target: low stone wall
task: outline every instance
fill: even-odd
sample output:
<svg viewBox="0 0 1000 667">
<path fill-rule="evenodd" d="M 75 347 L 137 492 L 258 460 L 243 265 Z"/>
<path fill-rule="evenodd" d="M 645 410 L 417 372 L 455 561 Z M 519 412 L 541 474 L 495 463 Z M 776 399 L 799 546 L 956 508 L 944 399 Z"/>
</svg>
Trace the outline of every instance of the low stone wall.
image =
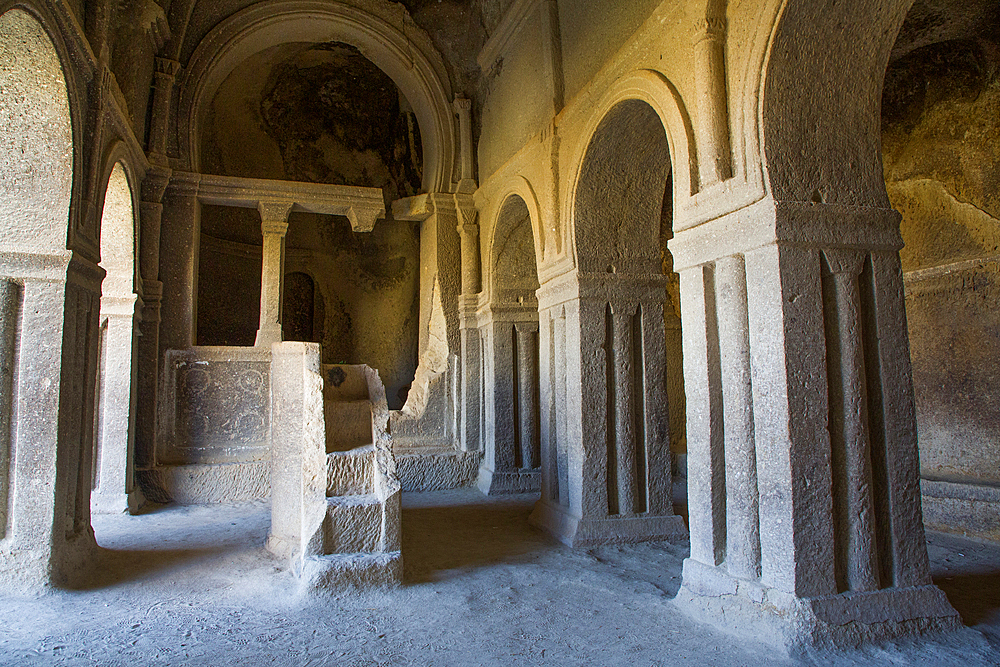
<svg viewBox="0 0 1000 667">
<path fill-rule="evenodd" d="M 269 496 L 268 471 L 270 427 L 270 350 L 250 347 L 195 347 L 185 350 L 167 350 L 165 358 L 165 370 L 161 384 L 156 468 L 139 474 L 147 497 L 190 504 L 265 499 Z"/>
</svg>

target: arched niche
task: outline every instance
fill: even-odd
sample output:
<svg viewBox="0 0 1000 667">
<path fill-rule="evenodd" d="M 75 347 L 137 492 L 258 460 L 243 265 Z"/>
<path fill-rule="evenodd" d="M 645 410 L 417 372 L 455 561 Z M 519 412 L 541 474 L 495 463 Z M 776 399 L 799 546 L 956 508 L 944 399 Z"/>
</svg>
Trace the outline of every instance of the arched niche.
<svg viewBox="0 0 1000 667">
<path fill-rule="evenodd" d="M 890 203 L 901 214 L 900 231 L 905 244 L 900 253 L 912 370 L 924 524 L 930 528 L 990 540 L 1000 539 L 1000 523 L 983 519 L 1000 511 L 1000 502 L 984 500 L 1000 481 L 1000 393 L 995 380 L 1000 369 L 1000 312 L 996 307 L 1000 273 L 996 252 L 1000 244 L 1000 118 L 994 111 L 1000 102 L 1000 74 L 995 66 L 998 41 L 995 30 L 1000 9 L 993 3 L 954 3 L 944 11 L 922 3 L 911 8 L 892 49 L 882 91 L 881 140 L 883 171 Z M 973 504 L 977 510 L 955 506 L 954 495 L 984 499 Z M 948 24 L 932 30 L 942 16 L 948 16 Z"/>
<path fill-rule="evenodd" d="M 97 273 L 84 255 L 72 262 L 70 223 L 74 220 L 75 140 L 72 102 L 79 100 L 71 70 L 64 71 L 61 63 L 69 60 L 47 8 L 13 8 L 0 15 L 0 196 L 0 488 L 0 534 L 5 546 L 0 557 L 0 587 L 12 591 L 40 591 L 58 581 L 71 581 L 94 549 L 89 503 L 92 454 L 94 361 L 96 349 L 97 297 L 91 279 Z"/>
<path fill-rule="evenodd" d="M 669 256 L 664 246 L 672 221 L 671 149 L 659 111 L 643 99 L 625 98 L 611 103 L 595 128 L 583 153 L 573 196 L 573 243 L 577 266 L 573 297 L 542 293 L 542 373 L 549 376 L 543 381 L 542 496 L 532 520 L 567 544 L 585 544 L 608 538 L 622 520 L 629 522 L 630 540 L 640 541 L 677 530 L 682 523 L 671 508 L 671 437 L 672 414 L 683 413 L 683 401 L 670 401 L 667 375 L 679 372 L 680 339 L 665 336 L 665 311 L 670 313 L 670 277 L 663 275 Z"/>
<path fill-rule="evenodd" d="M 290 42 L 257 52 L 238 65 L 220 85 L 212 99 L 207 121 L 201 125 L 200 171 L 227 176 L 321 183 L 379 188 L 390 201 L 419 194 L 422 184 L 422 149 L 418 123 L 410 105 L 393 80 L 354 47 L 339 42 L 310 43 Z M 241 215 L 237 209 L 229 211 L 233 224 L 256 224 L 252 211 Z"/>
<path fill-rule="evenodd" d="M 92 511 L 102 513 L 117 513 L 137 510 L 141 503 L 134 481 L 134 447 L 136 392 L 137 298 L 135 292 L 136 266 L 136 216 L 134 204 L 136 197 L 124 163 L 116 160 L 109 175 L 103 199 L 100 234 L 101 242 L 101 266 L 107 272 L 102 286 L 97 397 L 95 408 L 95 464 L 92 499 Z"/>
<path fill-rule="evenodd" d="M 443 63 L 427 36 L 409 28 L 404 33 L 387 19 L 343 3 L 306 0 L 273 0 L 256 4 L 237 13 L 212 30 L 201 42 L 192 56 L 181 84 L 178 118 L 182 153 L 192 169 L 199 170 L 201 165 L 199 141 L 211 101 L 222 82 L 242 63 L 255 53 L 290 42 L 313 43 L 341 42 L 356 48 L 394 81 L 412 107 L 421 131 L 423 154 L 423 190 L 429 192 L 451 190 L 455 152 L 455 122 L 451 102 L 451 93 Z"/>
<path fill-rule="evenodd" d="M 477 486 L 486 494 L 537 492 L 540 488 L 541 440 L 538 303 L 536 294 L 539 284 L 535 259 L 535 243 L 532 220 L 527 204 L 518 194 L 512 194 L 506 198 L 500 209 L 489 249 L 489 304 L 480 318 L 479 334 L 482 347 L 481 392 L 483 397 L 482 432 L 485 453 Z"/>
<path fill-rule="evenodd" d="M 490 277 L 491 281 L 490 291 L 491 299 L 494 303 L 518 302 L 523 303 L 526 299 L 530 304 L 535 302 L 534 292 L 538 289 L 539 284 L 536 266 L 532 219 L 527 205 L 522 197 L 516 194 L 508 197 L 500 209 L 490 251 L 491 263 Z"/>
<path fill-rule="evenodd" d="M 670 151 L 662 122 L 652 107 L 642 100 L 625 100 L 612 107 L 601 121 L 589 142 L 579 174 L 574 205 L 574 228 L 577 263 L 580 272 L 618 274 L 657 274 L 661 272 L 661 215 L 666 187 L 671 172 Z"/>
<path fill-rule="evenodd" d="M 66 81 L 56 49 L 38 21 L 26 11 L 14 8 L 0 16 L 0 80 L 0 184 L 0 250 L 36 254 L 64 254 L 67 246 L 67 229 L 73 182 L 73 132 Z"/>
</svg>

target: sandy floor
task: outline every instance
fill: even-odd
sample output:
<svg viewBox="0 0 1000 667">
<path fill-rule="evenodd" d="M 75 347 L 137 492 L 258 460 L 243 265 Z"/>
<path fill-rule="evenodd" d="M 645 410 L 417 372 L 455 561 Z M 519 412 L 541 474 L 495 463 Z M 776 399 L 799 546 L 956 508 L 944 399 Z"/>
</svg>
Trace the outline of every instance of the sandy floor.
<svg viewBox="0 0 1000 667">
<path fill-rule="evenodd" d="M 292 582 L 261 549 L 270 516 L 265 504 L 159 509 L 140 516 L 99 516 L 93 523 L 103 551 L 101 572 L 90 590 L 56 592 L 34 600 L 0 599 L 0 665 L 87 665 L 143 667 L 159 665 L 347 665 L 781 665 L 765 647 L 741 642 L 690 622 L 669 603 L 680 582 L 680 567 L 688 545 L 662 543 L 574 551 L 555 544 L 526 526 L 532 498 L 486 499 L 473 490 L 408 495 L 404 499 L 405 586 L 390 592 L 297 601 L 290 593 Z M 1000 665 L 1000 547 L 934 533 L 928 541 L 936 580 L 971 628 L 955 635 L 871 648 L 863 653 L 810 655 L 806 664 L 887 665 Z"/>
</svg>

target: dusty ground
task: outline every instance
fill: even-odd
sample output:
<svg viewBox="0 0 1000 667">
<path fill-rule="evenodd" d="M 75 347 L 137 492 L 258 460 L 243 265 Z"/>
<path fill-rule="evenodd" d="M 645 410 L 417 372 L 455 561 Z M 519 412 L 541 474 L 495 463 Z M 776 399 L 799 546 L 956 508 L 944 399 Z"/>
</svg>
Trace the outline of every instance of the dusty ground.
<svg viewBox="0 0 1000 667">
<path fill-rule="evenodd" d="M 662 543 L 575 551 L 553 543 L 526 526 L 532 498 L 486 499 L 473 490 L 408 495 L 404 499 L 405 585 L 397 591 L 302 601 L 290 596 L 291 578 L 277 570 L 261 548 L 270 516 L 266 506 L 162 507 L 139 517 L 99 516 L 93 521 L 103 551 L 101 573 L 90 590 L 56 592 L 34 600 L 0 599 L 0 665 L 89 665 L 143 667 L 161 665 L 351 665 L 781 665 L 765 647 L 733 642 L 726 636 L 693 624 L 671 607 L 687 545 Z M 929 541 L 936 579 L 971 628 L 952 637 L 873 648 L 863 653 L 809 655 L 808 664 L 1000 665 L 1000 547 L 934 533 Z"/>
</svg>

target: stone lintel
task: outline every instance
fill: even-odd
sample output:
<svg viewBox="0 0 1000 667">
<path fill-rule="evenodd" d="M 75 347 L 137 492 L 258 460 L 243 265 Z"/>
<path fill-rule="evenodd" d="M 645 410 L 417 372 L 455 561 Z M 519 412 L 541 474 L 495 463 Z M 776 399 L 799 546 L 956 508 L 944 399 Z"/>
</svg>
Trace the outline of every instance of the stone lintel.
<svg viewBox="0 0 1000 667">
<path fill-rule="evenodd" d="M 203 204 L 248 208 L 258 208 L 261 203 L 283 203 L 289 206 L 290 210 L 348 217 L 355 231 L 371 231 L 377 219 L 385 216 L 384 192 L 378 188 L 308 183 L 278 180 L 234 177 L 199 174 L 188 172 L 173 172 L 170 186 L 172 189 L 195 194 Z"/>
</svg>

